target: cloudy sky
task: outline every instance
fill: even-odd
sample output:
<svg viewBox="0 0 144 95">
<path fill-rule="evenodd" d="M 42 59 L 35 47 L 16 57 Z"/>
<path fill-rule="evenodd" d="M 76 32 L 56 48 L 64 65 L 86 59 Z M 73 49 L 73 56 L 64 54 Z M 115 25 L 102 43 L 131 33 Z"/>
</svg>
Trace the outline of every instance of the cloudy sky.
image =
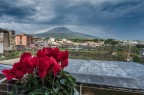
<svg viewBox="0 0 144 95">
<path fill-rule="evenodd" d="M 18 33 L 22 32 L 27 33 L 38 33 L 47 31 L 55 27 L 59 27 L 63 26 L 66 27 L 75 32 L 85 33 L 88 34 L 93 35 L 104 38 L 128 39 L 131 40 L 144 40 L 144 0 L 0 0 L 0 28 L 4 28 L 14 30 Z"/>
</svg>

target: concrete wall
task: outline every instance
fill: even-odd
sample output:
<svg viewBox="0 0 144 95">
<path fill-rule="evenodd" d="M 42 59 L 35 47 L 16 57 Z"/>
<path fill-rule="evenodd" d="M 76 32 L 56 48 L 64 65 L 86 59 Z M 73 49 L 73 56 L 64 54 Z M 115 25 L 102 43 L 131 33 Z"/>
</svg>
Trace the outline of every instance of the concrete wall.
<svg viewBox="0 0 144 95">
<path fill-rule="evenodd" d="M 3 42 L 0 42 L 0 53 L 3 53 Z"/>
<path fill-rule="evenodd" d="M 7 51 L 9 46 L 10 47 L 9 43 L 10 45 L 9 37 L 9 33 L 8 32 L 4 32 L 3 37 L 3 42 L 5 51 L 6 49 Z"/>
<path fill-rule="evenodd" d="M 3 46 L 4 50 L 14 50 L 15 48 L 15 31 L 10 31 L 12 30 L 8 31 L 10 30 L 2 30 L 1 28 L 0 33 L 0 41 L 3 42 Z"/>
</svg>

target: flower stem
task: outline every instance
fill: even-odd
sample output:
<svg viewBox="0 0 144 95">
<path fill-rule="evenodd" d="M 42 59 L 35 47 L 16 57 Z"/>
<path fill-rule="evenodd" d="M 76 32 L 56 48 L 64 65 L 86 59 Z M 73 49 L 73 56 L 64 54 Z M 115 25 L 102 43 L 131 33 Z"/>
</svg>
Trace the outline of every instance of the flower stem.
<svg viewBox="0 0 144 95">
<path fill-rule="evenodd" d="M 54 75 L 53 82 L 52 84 L 54 84 L 55 77 Z"/>
<path fill-rule="evenodd" d="M 42 80 L 42 84 L 44 84 L 44 77 Z"/>
</svg>

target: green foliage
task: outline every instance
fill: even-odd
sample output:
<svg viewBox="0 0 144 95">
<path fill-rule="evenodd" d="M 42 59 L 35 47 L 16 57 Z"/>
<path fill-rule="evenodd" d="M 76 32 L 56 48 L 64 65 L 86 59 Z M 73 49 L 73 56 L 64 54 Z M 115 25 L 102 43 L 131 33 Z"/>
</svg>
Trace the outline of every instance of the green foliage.
<svg viewBox="0 0 144 95">
<path fill-rule="evenodd" d="M 78 38 L 74 39 L 68 39 L 74 42 L 79 42 L 83 43 L 88 41 L 92 41 L 94 39 L 85 39 L 81 38 Z"/>
<path fill-rule="evenodd" d="M 92 41 L 96 42 L 99 42 L 99 39 L 95 39 Z"/>
<path fill-rule="evenodd" d="M 144 45 L 140 44 L 136 45 L 137 48 L 144 48 Z"/>
<path fill-rule="evenodd" d="M 13 89 L 13 93 L 12 91 L 11 95 L 74 95 L 74 91 L 76 86 L 76 82 L 75 78 L 72 77 L 69 73 L 65 71 L 61 71 L 57 76 L 54 76 L 52 73 L 46 76 L 46 77 L 43 81 L 41 78 L 37 77 L 29 76 L 25 76 L 28 78 L 24 78 L 27 80 L 23 80 L 16 83 L 14 88 Z"/>
<path fill-rule="evenodd" d="M 134 46 L 131 50 L 132 53 L 139 55 L 140 53 L 140 49 L 135 47 Z"/>
<path fill-rule="evenodd" d="M 133 61 L 136 62 L 141 63 L 142 61 L 140 57 L 136 55 L 133 57 Z"/>
<path fill-rule="evenodd" d="M 118 54 L 117 52 L 116 59 L 116 60 L 120 61 L 124 61 L 126 57 L 125 55 L 119 52 Z"/>
<path fill-rule="evenodd" d="M 118 44 L 118 41 L 117 41 L 113 39 L 107 39 L 104 43 L 106 44 L 113 45 L 113 46 Z"/>
<path fill-rule="evenodd" d="M 80 38 L 77 38 L 73 39 L 68 39 L 74 42 L 88 42 L 88 41 L 92 42 L 96 42 L 105 41 L 102 39 L 90 39 L 86 38 L 88 39 Z"/>
</svg>

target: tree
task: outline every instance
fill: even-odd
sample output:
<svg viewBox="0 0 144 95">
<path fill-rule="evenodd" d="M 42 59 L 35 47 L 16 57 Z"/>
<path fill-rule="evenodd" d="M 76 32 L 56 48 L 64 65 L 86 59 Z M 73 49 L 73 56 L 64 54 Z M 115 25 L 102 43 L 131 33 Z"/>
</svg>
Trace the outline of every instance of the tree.
<svg viewBox="0 0 144 95">
<path fill-rule="evenodd" d="M 144 48 L 144 45 L 140 44 L 136 45 L 137 48 Z"/>
<path fill-rule="evenodd" d="M 93 39 L 94 42 L 99 42 L 101 40 L 97 39 Z"/>
<path fill-rule="evenodd" d="M 119 42 L 114 39 L 108 39 L 103 43 L 106 45 L 111 45 L 112 47 L 112 53 L 114 51 L 115 47 L 115 45 L 119 44 L 117 43 Z"/>
<path fill-rule="evenodd" d="M 116 60 L 120 61 L 124 61 L 126 57 L 126 55 L 124 53 L 120 52 L 118 52 L 116 56 Z"/>
<path fill-rule="evenodd" d="M 114 39 L 108 39 L 103 43 L 108 44 L 114 46 L 118 44 L 118 43 L 119 42 Z"/>
</svg>

